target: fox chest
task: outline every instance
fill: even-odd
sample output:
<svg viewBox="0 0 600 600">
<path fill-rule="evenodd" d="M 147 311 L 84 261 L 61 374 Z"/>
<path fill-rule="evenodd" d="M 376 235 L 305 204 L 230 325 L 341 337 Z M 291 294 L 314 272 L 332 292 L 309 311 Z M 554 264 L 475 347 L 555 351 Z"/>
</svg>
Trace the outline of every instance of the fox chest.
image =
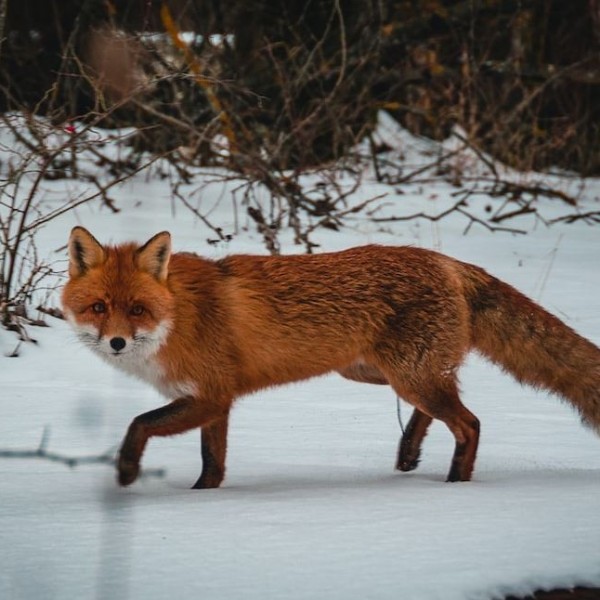
<svg viewBox="0 0 600 600">
<path fill-rule="evenodd" d="M 196 396 L 196 387 L 192 382 L 183 380 L 179 381 L 168 376 L 164 367 L 155 355 L 142 359 L 138 359 L 119 361 L 115 366 L 128 374 L 138 378 L 154 387 L 161 395 L 171 400 L 184 396 Z"/>
</svg>

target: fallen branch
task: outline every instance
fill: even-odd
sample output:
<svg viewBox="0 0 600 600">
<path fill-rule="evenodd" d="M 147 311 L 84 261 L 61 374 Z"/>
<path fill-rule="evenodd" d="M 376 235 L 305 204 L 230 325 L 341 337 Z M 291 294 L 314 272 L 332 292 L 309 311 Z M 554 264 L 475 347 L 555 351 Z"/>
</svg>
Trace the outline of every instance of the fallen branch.
<svg viewBox="0 0 600 600">
<path fill-rule="evenodd" d="M 86 464 L 103 464 L 111 466 L 116 466 L 115 450 L 111 449 L 104 453 L 99 455 L 95 455 L 75 457 L 68 456 L 47 450 L 49 435 L 49 428 L 45 426 L 40 443 L 37 449 L 29 450 L 12 450 L 0 449 L 0 458 L 42 459 L 63 464 L 70 468 L 74 468 Z M 164 477 L 166 472 L 164 469 L 145 469 L 140 472 L 140 477 Z"/>
<path fill-rule="evenodd" d="M 514 210 L 500 215 L 496 215 L 490 218 L 490 221 L 494 223 L 499 223 L 506 220 L 525 215 L 532 214 L 537 214 L 537 210 L 528 205 L 527 205 Z"/>
<path fill-rule="evenodd" d="M 491 232 L 502 232 L 518 234 L 526 234 L 527 232 L 519 229 L 504 227 L 496 227 L 484 220 L 474 216 L 462 208 L 465 204 L 463 198 L 448 209 L 435 215 L 431 215 L 423 212 L 416 213 L 404 216 L 380 217 L 373 217 L 371 221 L 380 223 L 385 222 L 392 222 L 407 221 L 422 218 L 434 222 L 438 221 L 442 219 L 455 211 L 467 217 L 470 221 L 465 229 L 464 234 L 466 234 L 474 223 L 482 225 Z"/>
<path fill-rule="evenodd" d="M 541 195 L 551 198 L 557 198 L 574 207 L 577 206 L 577 200 L 573 197 L 561 190 L 547 187 L 540 184 L 535 184 L 531 185 L 520 183 L 516 183 L 504 180 L 497 180 L 493 182 L 494 185 L 487 191 L 492 197 L 509 195 L 514 196 L 519 196 L 523 194 L 530 194 L 536 197 Z M 479 181 L 485 181 L 484 178 Z"/>
<path fill-rule="evenodd" d="M 573 223 L 579 220 L 583 220 L 589 223 L 589 224 L 600 223 L 600 211 L 590 211 L 590 212 L 568 215 L 556 218 L 549 221 L 550 225 L 551 224 L 562 222 L 569 224 Z"/>
</svg>

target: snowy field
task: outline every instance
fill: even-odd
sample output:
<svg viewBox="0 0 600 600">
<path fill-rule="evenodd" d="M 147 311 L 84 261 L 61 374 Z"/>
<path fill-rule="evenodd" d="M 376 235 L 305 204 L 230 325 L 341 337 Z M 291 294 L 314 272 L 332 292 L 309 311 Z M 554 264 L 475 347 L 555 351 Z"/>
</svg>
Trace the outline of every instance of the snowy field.
<svg viewBox="0 0 600 600">
<path fill-rule="evenodd" d="M 477 356 L 471 356 L 460 373 L 464 403 L 481 419 L 483 433 L 472 483 L 445 484 L 454 442 L 442 423 L 435 423 L 425 441 L 421 467 L 410 474 L 394 473 L 393 466 L 400 431 L 392 389 L 349 382 L 336 375 L 267 391 L 240 400 L 231 419 L 227 476 L 221 490 L 190 491 L 201 469 L 198 434 L 151 440 L 144 457 L 144 468 L 165 468 L 165 477 L 146 477 L 125 490 L 117 487 L 112 469 L 102 464 L 72 468 L 42 460 L 0 459 L 0 599 L 161 599 L 175 597 L 208 600 L 388 600 L 484 600 L 546 588 L 600 584 L 600 438 L 582 427 L 573 410 L 547 394 L 524 388 Z M 118 446 L 132 418 L 163 403 L 156 391 L 108 367 L 79 344 L 64 322 L 48 317 L 50 328 L 29 329 L 39 343 L 22 346 L 20 358 L 4 357 L 16 347 L 15 335 L 0 328 L 0 449 L 34 449 L 47 426 L 49 431 L 48 449 L 71 456 L 98 455 Z M 357 214 L 349 228 L 314 235 L 324 251 L 372 242 L 429 247 L 478 264 L 525 292 L 590 340 L 600 346 L 600 228 L 578 223 L 545 227 L 527 216 L 517 222 L 529 235 L 493 234 L 475 225 L 463 236 L 466 221 L 459 214 L 437 223 L 412 221 L 379 227 Z M 238 251 L 266 253 L 255 230 L 241 231 L 230 244 L 207 245 L 211 232 L 171 199 L 167 182 L 144 172 L 111 193 L 121 211 L 118 215 L 91 203 L 48 224 L 38 237 L 40 255 L 64 262 L 68 232 L 75 223 L 87 227 L 101 241 L 145 240 L 159 230 L 171 230 L 175 250 L 189 250 L 215 257 Z M 388 213 L 438 212 L 453 201 L 449 185 L 414 186 L 395 196 L 392 189 L 366 180 L 354 196 L 354 202 L 385 192 Z M 187 188 L 195 201 L 214 206 L 214 222 L 228 222 L 228 188 L 209 186 L 200 199 L 192 194 L 198 182 Z M 581 193 L 580 210 L 600 210 L 600 186 L 596 180 Z M 61 181 L 44 184 L 53 194 L 73 193 L 79 183 Z M 544 200 L 539 207 L 551 216 L 565 210 L 560 201 Z M 286 233 L 283 237 L 285 253 L 301 251 Z M 401 404 L 401 418 L 407 422 L 411 407 Z"/>
</svg>

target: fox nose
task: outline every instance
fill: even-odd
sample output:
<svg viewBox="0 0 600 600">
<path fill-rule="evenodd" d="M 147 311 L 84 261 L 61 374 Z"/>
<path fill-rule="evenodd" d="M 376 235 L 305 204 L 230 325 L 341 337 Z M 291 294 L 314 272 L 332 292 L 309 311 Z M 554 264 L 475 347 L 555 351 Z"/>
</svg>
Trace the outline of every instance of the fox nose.
<svg viewBox="0 0 600 600">
<path fill-rule="evenodd" d="M 110 340 L 110 344 L 111 348 L 117 352 L 121 351 L 126 345 L 126 340 L 121 337 L 115 337 Z"/>
</svg>

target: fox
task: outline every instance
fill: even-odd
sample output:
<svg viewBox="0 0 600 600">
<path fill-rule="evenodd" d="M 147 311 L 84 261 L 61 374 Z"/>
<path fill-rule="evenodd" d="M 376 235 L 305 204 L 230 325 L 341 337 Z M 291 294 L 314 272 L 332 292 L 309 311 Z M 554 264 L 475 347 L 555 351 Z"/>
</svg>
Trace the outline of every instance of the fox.
<svg viewBox="0 0 600 600">
<path fill-rule="evenodd" d="M 458 371 L 469 351 L 477 351 L 520 381 L 553 393 L 570 402 L 580 414 L 582 421 L 600 433 L 600 349 L 519 291 L 479 267 L 428 249 L 405 246 L 366 245 L 329 253 L 266 256 L 234 254 L 213 261 L 190 252 L 172 253 L 170 232 L 162 231 L 143 244 L 102 245 L 89 231 L 79 225 L 72 229 L 68 243 L 68 279 L 62 291 L 62 310 L 81 342 L 110 364 L 153 385 L 169 402 L 132 419 L 116 458 L 117 481 L 123 487 L 138 479 L 143 452 L 150 438 L 200 429 L 202 469 L 193 489 L 219 488 L 225 477 L 229 414 L 236 400 L 258 390 L 335 372 L 355 382 L 386 385 L 415 408 L 398 444 L 394 467 L 406 473 L 418 467 L 423 441 L 433 420 L 443 421 L 456 440 L 447 482 L 471 480 L 480 436 L 480 421 L 459 399 Z"/>
</svg>

